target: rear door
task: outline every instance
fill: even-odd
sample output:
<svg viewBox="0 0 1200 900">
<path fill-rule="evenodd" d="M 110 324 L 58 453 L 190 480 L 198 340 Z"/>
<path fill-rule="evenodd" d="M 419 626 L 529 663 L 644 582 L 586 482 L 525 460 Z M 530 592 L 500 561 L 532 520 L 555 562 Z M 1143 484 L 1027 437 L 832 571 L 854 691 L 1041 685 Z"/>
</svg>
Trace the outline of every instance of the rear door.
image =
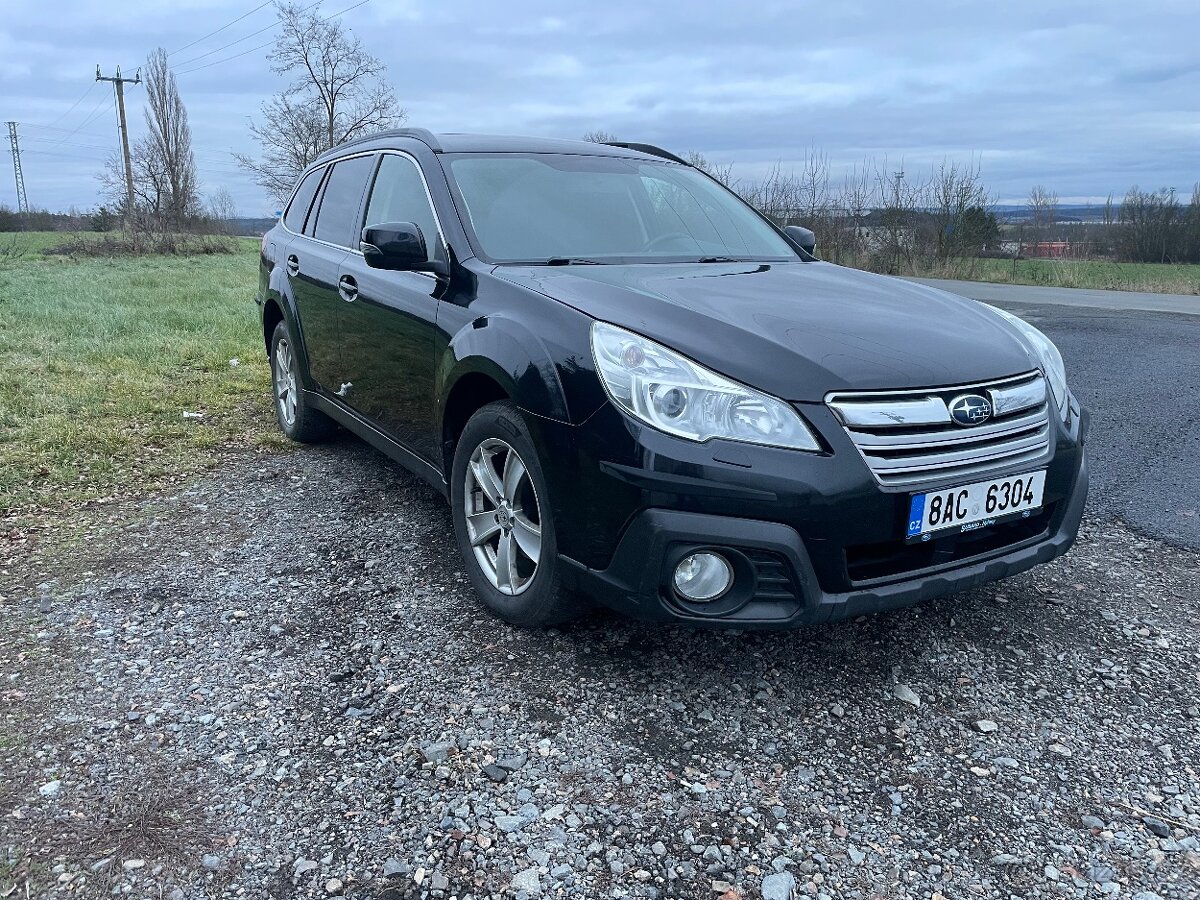
<svg viewBox="0 0 1200 900">
<path fill-rule="evenodd" d="M 319 189 L 328 171 L 326 166 L 312 171 L 303 179 L 284 213 L 282 230 L 275 247 L 275 259 L 284 266 L 291 294 L 297 309 L 300 342 L 307 354 L 309 373 L 318 384 L 324 384 L 329 369 L 329 354 L 336 343 L 336 318 L 330 320 L 314 302 L 315 295 L 310 289 L 309 270 L 314 263 L 304 238 L 305 230 L 315 216 L 313 210 Z"/>
<path fill-rule="evenodd" d="M 356 293 L 353 300 L 341 306 L 342 342 L 347 379 L 354 384 L 347 396 L 354 407 L 414 452 L 432 462 L 438 458 L 439 441 L 435 431 L 434 370 L 433 334 L 436 327 L 438 279 L 430 273 L 392 271 L 368 268 L 361 253 L 351 253 L 341 261 L 341 277 Z M 365 226 L 402 222 L 416 223 L 423 234 L 430 259 L 447 260 L 445 242 L 421 171 L 416 161 L 405 153 L 390 152 L 382 153 L 361 224 Z"/>
<path fill-rule="evenodd" d="M 343 302 L 338 283 L 340 265 L 348 253 L 353 236 L 355 249 L 358 243 L 355 224 L 359 217 L 364 190 L 374 162 L 373 153 L 340 160 L 332 164 L 313 209 L 309 214 L 302 236 L 294 238 L 285 261 L 292 278 L 294 296 L 299 309 L 311 374 L 320 386 L 331 393 L 344 397 L 349 389 L 340 351 L 339 308 Z"/>
</svg>

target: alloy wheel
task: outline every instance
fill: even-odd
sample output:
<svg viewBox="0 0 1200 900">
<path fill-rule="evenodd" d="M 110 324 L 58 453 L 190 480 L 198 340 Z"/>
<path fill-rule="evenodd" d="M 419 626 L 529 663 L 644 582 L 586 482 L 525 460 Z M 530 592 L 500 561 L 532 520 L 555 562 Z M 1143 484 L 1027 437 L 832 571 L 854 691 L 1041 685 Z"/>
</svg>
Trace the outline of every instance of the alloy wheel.
<svg viewBox="0 0 1200 900">
<path fill-rule="evenodd" d="M 528 588 L 536 573 L 542 546 L 540 509 L 535 489 L 525 464 L 515 449 L 503 440 L 491 438 L 484 441 L 475 449 L 466 468 L 464 498 L 466 529 L 476 560 L 493 586 L 503 594 L 516 596 Z"/>
<path fill-rule="evenodd" d="M 275 392 L 281 418 L 286 426 L 290 427 L 295 424 L 297 399 L 297 385 L 295 357 L 286 338 L 282 338 L 277 342 L 273 375 Z"/>
</svg>

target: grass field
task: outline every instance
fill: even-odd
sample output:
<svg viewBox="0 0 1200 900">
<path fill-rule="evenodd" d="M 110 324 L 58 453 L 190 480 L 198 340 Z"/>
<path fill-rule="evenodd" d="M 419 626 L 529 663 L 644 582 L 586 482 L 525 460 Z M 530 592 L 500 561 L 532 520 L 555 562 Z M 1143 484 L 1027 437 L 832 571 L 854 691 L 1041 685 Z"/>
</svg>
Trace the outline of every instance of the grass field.
<svg viewBox="0 0 1200 900">
<path fill-rule="evenodd" d="M 1010 260 L 996 259 L 960 259 L 945 264 L 918 268 L 913 274 L 925 277 L 1058 287 L 1200 295 L 1200 266 L 1182 264 L 1122 263 L 1100 260 L 1061 260 L 1039 259 Z"/>
<path fill-rule="evenodd" d="M 41 255 L 40 250 L 61 241 L 64 235 L 20 235 L 26 254 L 15 260 L 0 258 L 0 519 L 157 486 L 210 465 L 218 448 L 277 445 L 271 408 L 267 366 L 255 318 L 256 241 L 239 240 L 237 253 L 195 257 L 69 258 Z"/>
<path fill-rule="evenodd" d="M 219 448 L 257 448 L 285 446 L 275 429 L 268 387 L 268 372 L 253 307 L 257 241 L 240 240 L 237 253 L 190 257 L 156 256 L 110 258 L 47 256 L 40 251 L 66 241 L 66 234 L 0 235 L 0 521 L 73 503 L 148 490 L 202 469 L 219 458 Z M 963 260 L 943 269 L 918 274 L 999 282 L 1200 294 L 1200 267 L 1033 260 Z M 14 240 L 24 253 L 15 258 L 5 251 Z"/>
</svg>

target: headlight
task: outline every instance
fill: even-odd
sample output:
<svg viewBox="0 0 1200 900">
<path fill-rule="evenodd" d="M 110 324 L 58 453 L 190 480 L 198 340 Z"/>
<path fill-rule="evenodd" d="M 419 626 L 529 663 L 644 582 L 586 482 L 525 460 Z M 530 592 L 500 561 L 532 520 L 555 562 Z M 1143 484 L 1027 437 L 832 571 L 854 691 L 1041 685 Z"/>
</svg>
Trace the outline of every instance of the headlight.
<svg viewBox="0 0 1200 900">
<path fill-rule="evenodd" d="M 650 340 L 607 323 L 597 322 L 592 327 L 591 341 L 598 372 L 612 401 L 627 413 L 653 427 L 676 436 L 700 442 L 714 438 L 819 452 L 820 445 L 799 414 L 788 404 L 719 375 Z"/>
<path fill-rule="evenodd" d="M 1060 412 L 1065 416 L 1068 408 L 1068 392 L 1064 362 L 1058 349 L 1042 332 L 1022 319 L 1006 311 L 987 304 L 982 304 L 1008 321 L 1020 331 L 1041 361 L 1043 371 Z"/>
</svg>

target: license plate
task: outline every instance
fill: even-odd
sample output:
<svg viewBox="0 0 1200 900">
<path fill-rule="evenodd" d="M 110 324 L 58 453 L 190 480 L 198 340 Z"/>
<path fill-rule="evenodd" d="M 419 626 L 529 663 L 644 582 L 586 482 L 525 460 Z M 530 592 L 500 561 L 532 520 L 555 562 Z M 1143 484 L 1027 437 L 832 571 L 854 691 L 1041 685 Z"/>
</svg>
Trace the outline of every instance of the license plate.
<svg viewBox="0 0 1200 900">
<path fill-rule="evenodd" d="M 914 495 L 911 502 L 907 533 L 907 540 L 928 540 L 931 535 L 942 532 L 962 533 L 990 526 L 1000 521 L 1016 517 L 1027 517 L 1041 507 L 1046 471 L 1032 473 L 978 482 L 961 487 Z"/>
</svg>

